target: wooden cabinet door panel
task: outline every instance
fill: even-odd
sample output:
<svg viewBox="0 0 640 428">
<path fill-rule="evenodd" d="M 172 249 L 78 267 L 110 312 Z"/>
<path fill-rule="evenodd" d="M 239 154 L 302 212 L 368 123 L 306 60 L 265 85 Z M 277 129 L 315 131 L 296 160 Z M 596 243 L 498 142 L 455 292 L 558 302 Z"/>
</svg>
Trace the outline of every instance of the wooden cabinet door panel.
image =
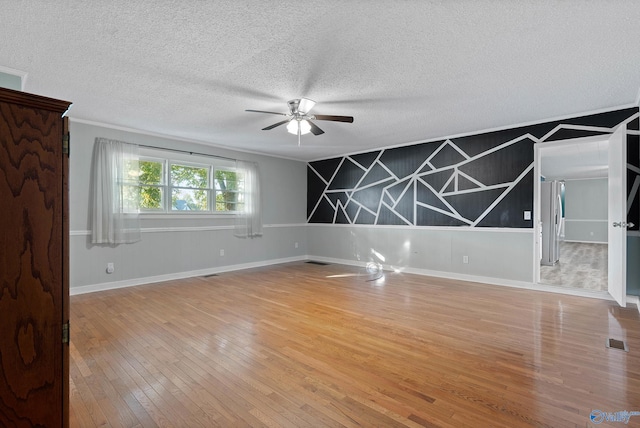
<svg viewBox="0 0 640 428">
<path fill-rule="evenodd" d="M 66 270 L 63 246 L 63 158 L 61 141 L 63 126 L 60 112 L 23 106 L 16 103 L 0 101 L 0 396 L 0 426 L 14 427 L 48 426 L 63 426 L 63 394 L 66 390 L 63 367 L 63 352 L 62 333 L 64 294 L 63 274 Z"/>
</svg>

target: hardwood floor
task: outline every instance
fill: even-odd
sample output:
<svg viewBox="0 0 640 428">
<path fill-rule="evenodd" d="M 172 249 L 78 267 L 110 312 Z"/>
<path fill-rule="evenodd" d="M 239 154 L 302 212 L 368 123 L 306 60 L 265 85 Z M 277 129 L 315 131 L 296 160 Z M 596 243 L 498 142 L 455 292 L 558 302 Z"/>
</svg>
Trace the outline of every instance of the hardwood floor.
<svg viewBox="0 0 640 428">
<path fill-rule="evenodd" d="M 231 426 L 272 427 L 447 427 L 590 426 L 591 411 L 640 411 L 640 317 L 636 307 L 623 309 L 607 301 L 389 272 L 377 282 L 362 269 L 338 265 L 319 266 L 302 262 L 75 296 L 71 300 L 71 427 L 227 427 Z M 609 337 L 627 341 L 630 352 L 604 347 Z M 640 426 L 640 416 L 632 416 L 627 426 Z"/>
</svg>

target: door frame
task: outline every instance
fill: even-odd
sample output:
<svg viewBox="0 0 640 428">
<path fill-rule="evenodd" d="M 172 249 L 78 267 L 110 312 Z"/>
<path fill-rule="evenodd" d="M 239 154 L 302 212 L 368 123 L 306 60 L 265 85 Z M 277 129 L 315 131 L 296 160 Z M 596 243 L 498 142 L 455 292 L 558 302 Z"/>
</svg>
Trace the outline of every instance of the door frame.
<svg viewBox="0 0 640 428">
<path fill-rule="evenodd" d="M 549 291 L 549 287 L 554 288 L 560 288 L 540 283 L 540 260 L 541 244 L 540 213 L 541 206 L 540 191 L 541 162 L 542 150 L 546 148 L 556 147 L 566 145 L 574 145 L 581 142 L 588 143 L 598 141 L 609 140 L 612 134 L 569 139 L 547 142 L 543 142 L 534 144 L 534 214 L 533 218 L 534 222 L 533 229 L 534 229 L 533 244 L 533 277 L 535 287 Z M 603 298 L 607 298 L 613 300 L 612 296 L 606 291 L 601 293 Z M 627 189 L 620 189 L 624 192 L 623 196 L 626 201 L 627 196 L 626 193 Z M 626 126 L 626 121 L 617 126 L 614 131 L 618 130 L 619 126 Z M 607 180 L 609 175 L 607 172 Z M 626 163 L 624 166 L 626 170 Z"/>
</svg>

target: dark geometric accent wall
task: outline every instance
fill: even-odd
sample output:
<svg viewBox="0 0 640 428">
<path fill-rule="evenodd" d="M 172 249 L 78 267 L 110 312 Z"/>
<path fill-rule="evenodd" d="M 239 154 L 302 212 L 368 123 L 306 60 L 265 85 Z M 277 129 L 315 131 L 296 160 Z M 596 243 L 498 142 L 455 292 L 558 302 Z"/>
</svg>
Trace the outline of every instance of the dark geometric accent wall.
<svg viewBox="0 0 640 428">
<path fill-rule="evenodd" d="M 381 150 L 308 163 L 308 189 L 307 214 L 309 223 L 357 224 L 526 228 L 533 227 L 533 220 L 524 220 L 524 211 L 533 211 L 533 186 L 534 144 L 544 142 L 611 134 L 618 125 L 627 122 L 628 168 L 628 187 L 631 204 L 629 222 L 636 216 L 640 202 L 640 159 L 638 155 L 638 107 L 468 136 Z"/>
</svg>

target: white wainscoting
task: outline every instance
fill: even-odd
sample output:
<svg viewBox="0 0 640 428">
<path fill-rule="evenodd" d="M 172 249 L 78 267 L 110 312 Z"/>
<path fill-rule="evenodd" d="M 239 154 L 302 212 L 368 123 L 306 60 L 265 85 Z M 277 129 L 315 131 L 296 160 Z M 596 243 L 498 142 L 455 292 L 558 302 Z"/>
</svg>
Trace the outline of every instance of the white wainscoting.
<svg viewBox="0 0 640 428">
<path fill-rule="evenodd" d="M 91 245 L 88 230 L 77 230 L 72 232 L 70 238 L 70 285 L 71 293 L 85 292 L 201 275 L 304 259 L 307 253 L 306 224 L 290 224 L 286 225 L 265 225 L 263 237 L 244 240 L 233 236 L 234 228 L 229 226 L 212 226 L 143 228 L 142 238 L 140 242 L 115 246 L 101 245 Z M 111 275 L 106 272 L 107 263 L 113 263 L 115 268 Z"/>
</svg>

